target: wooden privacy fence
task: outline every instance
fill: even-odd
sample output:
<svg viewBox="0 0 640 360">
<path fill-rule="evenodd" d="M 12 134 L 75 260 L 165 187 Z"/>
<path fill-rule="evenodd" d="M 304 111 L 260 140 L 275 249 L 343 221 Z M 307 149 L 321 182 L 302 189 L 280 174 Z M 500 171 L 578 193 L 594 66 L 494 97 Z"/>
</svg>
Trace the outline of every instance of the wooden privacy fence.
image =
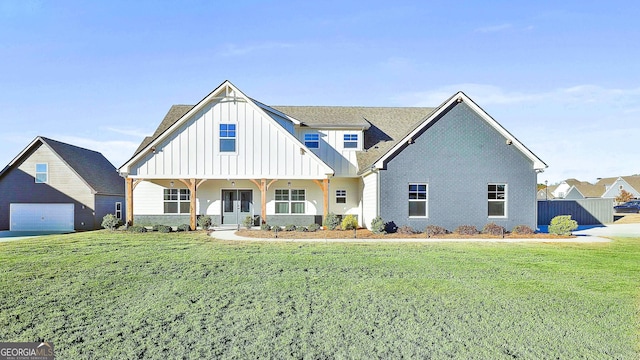
<svg viewBox="0 0 640 360">
<path fill-rule="evenodd" d="M 548 225 L 553 217 L 560 215 L 571 215 L 572 219 L 576 220 L 579 225 L 595 225 L 613 223 L 613 214 L 614 198 L 590 198 L 588 199 L 581 199 L 571 200 L 565 199 L 539 200 L 537 205 L 538 213 L 538 225 Z"/>
</svg>

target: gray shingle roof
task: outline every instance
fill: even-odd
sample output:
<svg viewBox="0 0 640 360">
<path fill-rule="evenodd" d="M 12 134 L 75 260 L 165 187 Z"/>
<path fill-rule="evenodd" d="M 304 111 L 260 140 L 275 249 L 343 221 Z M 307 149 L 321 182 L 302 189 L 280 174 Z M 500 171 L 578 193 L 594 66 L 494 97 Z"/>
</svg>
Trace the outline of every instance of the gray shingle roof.
<svg viewBox="0 0 640 360">
<path fill-rule="evenodd" d="M 419 125 L 435 109 L 424 107 L 378 107 L 314 106 L 273 106 L 273 108 L 299 120 L 305 125 L 312 127 L 327 126 L 334 126 L 338 128 L 342 125 L 353 127 L 369 128 L 365 131 L 364 140 L 364 151 L 357 154 L 359 168 L 361 172 L 367 169 L 377 160 L 391 149 L 404 137 Z"/>
<path fill-rule="evenodd" d="M 0 172 L 0 178 L 29 153 L 29 150 L 42 143 L 50 147 L 52 151 L 76 173 L 96 194 L 109 195 L 125 195 L 125 184 L 124 179 L 120 177 L 116 169 L 101 153 L 44 137 L 37 137 L 29 145 Z"/>
<path fill-rule="evenodd" d="M 145 138 L 136 150 L 133 155 L 134 156 L 138 154 L 141 151 L 150 143 L 158 137 L 172 125 L 194 107 L 194 105 L 173 105 L 169 110 L 162 121 L 157 128 L 152 136 Z"/>
<path fill-rule="evenodd" d="M 43 137 L 39 137 L 64 161 L 98 194 L 124 195 L 125 191 L 125 186 L 124 179 L 120 177 L 115 167 L 99 152 L 79 147 L 54 140 Z"/>
</svg>

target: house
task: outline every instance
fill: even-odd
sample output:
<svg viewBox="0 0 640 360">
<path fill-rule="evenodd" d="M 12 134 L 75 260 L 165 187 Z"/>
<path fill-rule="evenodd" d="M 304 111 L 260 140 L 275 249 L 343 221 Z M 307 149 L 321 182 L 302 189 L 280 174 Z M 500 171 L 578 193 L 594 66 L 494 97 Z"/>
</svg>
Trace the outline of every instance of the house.
<svg viewBox="0 0 640 360">
<path fill-rule="evenodd" d="M 609 198 L 615 198 L 624 190 L 632 194 L 633 198 L 640 198 L 640 175 L 634 175 L 628 176 L 602 178 L 598 179 L 595 185 L 603 191 L 602 197 Z"/>
<path fill-rule="evenodd" d="M 188 223 L 195 229 L 197 216 L 210 215 L 218 225 L 240 225 L 248 215 L 259 222 L 275 225 L 320 223 L 328 213 L 356 216 L 361 226 L 369 226 L 377 215 L 398 226 L 408 225 L 420 230 L 431 224 L 453 229 L 460 225 L 474 225 L 480 228 L 490 221 L 509 228 L 521 224 L 536 227 L 536 175 L 547 165 L 461 91 L 434 108 L 341 107 L 335 106 L 269 106 L 247 96 L 229 81 L 225 81 L 195 105 L 173 105 L 152 136 L 145 138 L 134 154 L 118 171 L 126 178 L 128 223 L 147 225 Z"/>
<path fill-rule="evenodd" d="M 123 220 L 125 216 L 124 201 L 124 179 L 120 177 L 116 169 L 101 153 L 57 141 L 44 137 L 37 137 L 0 172 L 0 230 L 25 231 L 58 231 L 91 230 L 100 228 L 103 216 L 107 214 L 114 214 Z"/>
</svg>

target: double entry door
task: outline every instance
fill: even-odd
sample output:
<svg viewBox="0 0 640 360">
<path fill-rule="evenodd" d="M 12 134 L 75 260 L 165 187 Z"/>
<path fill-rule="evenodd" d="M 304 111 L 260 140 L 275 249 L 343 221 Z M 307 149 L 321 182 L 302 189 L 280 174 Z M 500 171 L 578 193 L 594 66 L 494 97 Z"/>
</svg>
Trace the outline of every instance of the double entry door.
<svg viewBox="0 0 640 360">
<path fill-rule="evenodd" d="M 246 217 L 247 216 L 253 216 L 253 207 L 252 190 L 245 190 L 233 189 L 231 190 L 222 190 L 222 225 L 237 224 L 242 224 Z"/>
</svg>

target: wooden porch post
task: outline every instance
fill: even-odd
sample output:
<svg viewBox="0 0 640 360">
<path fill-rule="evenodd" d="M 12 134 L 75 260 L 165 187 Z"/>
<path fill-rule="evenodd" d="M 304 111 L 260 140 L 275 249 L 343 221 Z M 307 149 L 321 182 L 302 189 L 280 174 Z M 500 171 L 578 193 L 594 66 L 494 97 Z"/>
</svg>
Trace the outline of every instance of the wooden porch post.
<svg viewBox="0 0 640 360">
<path fill-rule="evenodd" d="M 323 214 L 323 221 L 324 219 L 328 215 L 329 205 L 329 178 L 324 178 L 321 183 L 319 180 L 313 179 L 314 182 L 322 189 L 323 193 L 323 207 L 324 205 Z"/>
<path fill-rule="evenodd" d="M 267 195 L 267 191 L 270 184 L 268 186 L 266 178 L 262 178 L 259 184 L 257 180 L 251 179 L 250 179 L 258 188 L 261 193 L 261 223 L 266 225 L 267 221 L 266 203 Z"/>
<path fill-rule="evenodd" d="M 182 183 L 186 185 L 190 192 L 190 227 L 192 231 L 196 229 L 197 225 L 196 202 L 196 178 L 192 178 L 188 180 L 184 179 L 179 179 Z"/>
</svg>

